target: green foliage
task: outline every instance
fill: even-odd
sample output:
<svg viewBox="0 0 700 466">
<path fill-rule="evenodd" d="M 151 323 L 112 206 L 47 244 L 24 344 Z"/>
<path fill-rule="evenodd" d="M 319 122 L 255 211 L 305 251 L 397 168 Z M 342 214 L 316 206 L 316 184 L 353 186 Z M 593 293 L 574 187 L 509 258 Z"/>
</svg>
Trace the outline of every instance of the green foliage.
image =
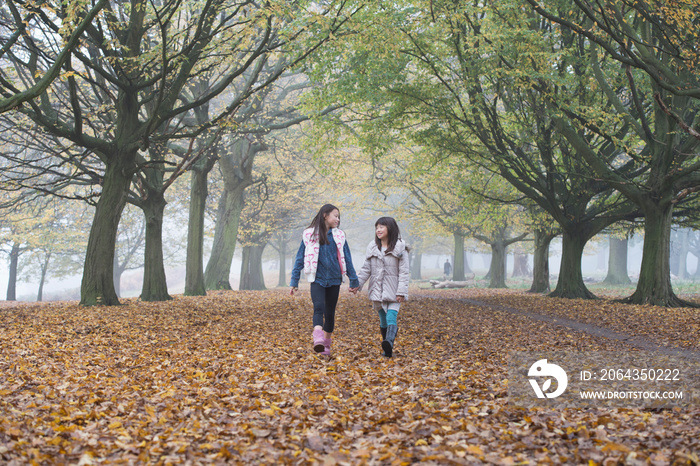
<svg viewBox="0 0 700 466">
<path fill-rule="evenodd" d="M 77 201 L 69 202 L 55 198 L 37 199 L 21 209 L 4 213 L 2 224 L 2 242 L 6 244 L 15 244 L 21 247 L 22 253 L 19 265 L 19 274 L 22 281 L 34 283 L 39 283 L 54 278 L 62 278 L 78 273 L 83 264 L 84 252 L 92 209 Z"/>
</svg>

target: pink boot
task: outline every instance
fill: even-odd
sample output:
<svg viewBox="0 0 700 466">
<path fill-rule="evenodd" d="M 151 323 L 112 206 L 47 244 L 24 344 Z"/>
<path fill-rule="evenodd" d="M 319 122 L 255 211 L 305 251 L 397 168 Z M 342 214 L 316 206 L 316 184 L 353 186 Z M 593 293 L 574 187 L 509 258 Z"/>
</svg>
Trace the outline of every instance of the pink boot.
<svg viewBox="0 0 700 466">
<path fill-rule="evenodd" d="M 330 356 L 331 352 L 330 353 L 331 341 L 331 337 L 327 337 L 329 338 L 324 338 L 324 351 L 319 354 L 323 355 Z"/>
<path fill-rule="evenodd" d="M 325 344 L 324 331 L 320 329 L 314 329 L 312 333 L 314 347 L 313 348 L 315 352 L 319 353 L 323 352 L 325 348 Z"/>
</svg>

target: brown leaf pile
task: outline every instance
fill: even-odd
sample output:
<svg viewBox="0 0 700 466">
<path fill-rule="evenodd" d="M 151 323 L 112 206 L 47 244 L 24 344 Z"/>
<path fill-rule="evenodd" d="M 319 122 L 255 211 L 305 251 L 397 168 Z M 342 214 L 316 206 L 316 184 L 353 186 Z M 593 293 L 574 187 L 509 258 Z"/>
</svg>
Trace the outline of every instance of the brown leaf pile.
<svg viewBox="0 0 700 466">
<path fill-rule="evenodd" d="M 395 359 L 382 358 L 377 318 L 365 297 L 341 296 L 331 359 L 317 356 L 311 350 L 311 303 L 307 293 L 294 298 L 280 291 L 215 293 L 203 298 L 178 297 L 167 304 L 127 301 L 124 306 L 83 308 L 71 303 L 20 306 L 0 310 L 0 464 L 190 463 L 407 464 L 418 461 L 436 464 L 699 464 L 700 412 L 677 409 L 657 411 L 630 409 L 521 409 L 507 403 L 507 352 L 537 348 L 542 337 L 562 350 L 623 349 L 622 343 L 602 340 L 551 325 L 449 300 L 415 299 L 401 307 Z"/>
</svg>

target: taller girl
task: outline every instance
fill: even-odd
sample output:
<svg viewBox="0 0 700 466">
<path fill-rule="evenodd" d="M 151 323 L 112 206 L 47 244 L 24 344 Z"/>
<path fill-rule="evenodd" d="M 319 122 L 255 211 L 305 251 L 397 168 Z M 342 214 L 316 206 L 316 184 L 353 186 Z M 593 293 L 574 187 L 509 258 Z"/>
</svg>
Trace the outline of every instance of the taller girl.
<svg viewBox="0 0 700 466">
<path fill-rule="evenodd" d="M 350 288 L 354 289 L 359 286 L 350 251 L 344 232 L 338 228 L 340 221 L 339 209 L 329 203 L 322 206 L 307 229 L 303 231 L 301 244 L 296 257 L 291 279 L 291 294 L 297 291 L 302 269 L 311 285 L 310 290 L 314 309 L 312 334 L 314 351 L 326 355 L 330 355 L 331 337 L 335 323 L 335 313 L 341 284 L 346 273 L 350 280 Z"/>
</svg>

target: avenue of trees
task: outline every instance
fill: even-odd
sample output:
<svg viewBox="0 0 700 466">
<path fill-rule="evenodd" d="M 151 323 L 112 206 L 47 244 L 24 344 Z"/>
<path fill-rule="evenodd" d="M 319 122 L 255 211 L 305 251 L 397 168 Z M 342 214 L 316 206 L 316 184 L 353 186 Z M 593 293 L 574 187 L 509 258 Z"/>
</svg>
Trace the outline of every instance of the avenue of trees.
<svg viewBox="0 0 700 466">
<path fill-rule="evenodd" d="M 687 306 L 673 291 L 670 274 L 687 274 L 685 256 L 699 253 L 697 235 L 700 182 L 700 1 L 489 0 L 480 2 L 439 0 L 290 2 L 142 0 L 6 1 L 0 8 L 0 189 L 0 223 L 14 281 L 19 260 L 30 257 L 43 281 L 55 267 L 66 273 L 82 268 L 81 304 L 119 304 L 119 276 L 129 267 L 143 267 L 142 301 L 169 300 L 164 264 L 169 256 L 185 265 L 185 295 L 203 295 L 211 289 L 228 289 L 235 250 L 242 250 L 241 289 L 262 289 L 262 254 L 268 244 L 279 254 L 281 286 L 285 281 L 285 261 L 297 251 L 298 233 L 321 203 L 330 202 L 349 208 L 391 209 L 411 224 L 414 262 L 427 238 L 451 237 L 456 281 L 469 272 L 464 241 L 474 240 L 492 252 L 489 287 L 505 287 L 507 248 L 526 248 L 534 253 L 532 291 L 568 298 L 594 298 L 585 285 L 581 266 L 585 245 L 597 235 L 610 235 L 609 283 L 626 282 L 626 240 L 632 230 L 644 234 L 643 257 L 637 286 L 628 303 Z M 550 242 L 561 235 L 563 253 L 556 287 L 550 291 L 548 264 Z M 672 234 L 687 252 L 676 262 L 670 247 Z M 167 230 L 174 226 L 187 243 L 178 247 Z"/>
</svg>

